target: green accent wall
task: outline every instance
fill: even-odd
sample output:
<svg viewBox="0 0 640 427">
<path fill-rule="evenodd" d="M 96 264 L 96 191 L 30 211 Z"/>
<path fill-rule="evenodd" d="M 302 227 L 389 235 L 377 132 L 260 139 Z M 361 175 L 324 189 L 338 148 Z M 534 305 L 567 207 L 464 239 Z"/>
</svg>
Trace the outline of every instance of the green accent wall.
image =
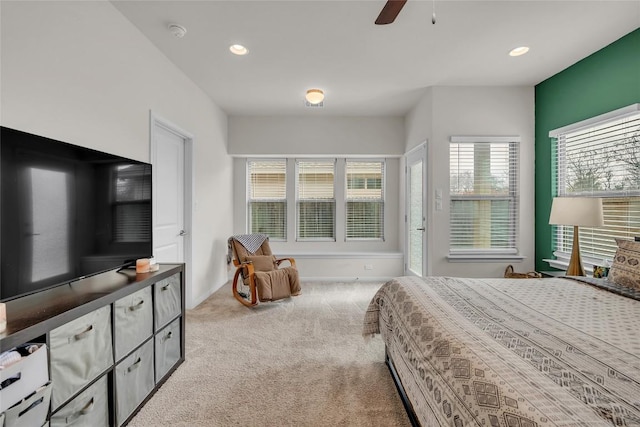
<svg viewBox="0 0 640 427">
<path fill-rule="evenodd" d="M 551 141 L 548 135 L 551 130 L 636 103 L 640 103 L 640 28 L 537 85 L 535 89 L 535 241 L 536 270 L 550 270 L 549 265 L 541 259 L 552 258 L 552 232 L 548 219 L 551 207 L 552 197 Z"/>
</svg>

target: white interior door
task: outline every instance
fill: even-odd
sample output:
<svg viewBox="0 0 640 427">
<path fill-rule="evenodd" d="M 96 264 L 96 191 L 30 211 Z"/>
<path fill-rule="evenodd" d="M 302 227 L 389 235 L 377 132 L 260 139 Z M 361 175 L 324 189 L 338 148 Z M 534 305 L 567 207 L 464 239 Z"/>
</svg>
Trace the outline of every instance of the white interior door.
<svg viewBox="0 0 640 427">
<path fill-rule="evenodd" d="M 153 236 L 154 256 L 158 262 L 185 262 L 184 240 L 187 233 L 185 229 L 185 196 L 184 192 L 185 166 L 185 138 L 155 121 L 154 138 L 153 143 L 155 147 L 152 160 L 154 177 L 153 182 L 154 225 Z"/>
<path fill-rule="evenodd" d="M 405 231 L 406 235 L 405 266 L 405 274 L 409 275 L 424 276 L 427 270 L 426 259 L 427 240 L 425 207 L 426 195 L 426 142 L 406 154 L 406 202 Z"/>
</svg>

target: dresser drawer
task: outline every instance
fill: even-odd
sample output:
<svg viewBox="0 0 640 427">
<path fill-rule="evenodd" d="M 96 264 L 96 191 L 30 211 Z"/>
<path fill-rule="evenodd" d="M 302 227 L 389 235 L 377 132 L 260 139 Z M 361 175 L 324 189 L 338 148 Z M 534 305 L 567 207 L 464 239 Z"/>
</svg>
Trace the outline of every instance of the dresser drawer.
<svg viewBox="0 0 640 427">
<path fill-rule="evenodd" d="M 177 318 L 162 330 L 157 333 L 155 337 L 155 352 L 156 374 L 156 383 L 160 381 L 167 373 L 178 361 L 181 357 L 181 318 Z"/>
<path fill-rule="evenodd" d="M 153 332 L 153 313 L 151 291 L 151 287 L 147 287 L 116 301 L 114 305 L 115 317 L 115 348 L 116 360 L 119 360 L 145 340 L 151 336 Z"/>
<path fill-rule="evenodd" d="M 113 356 L 111 326 L 111 305 L 107 305 L 55 329 L 50 332 L 50 368 L 53 385 L 51 401 L 54 411 L 74 394 L 96 378 L 113 364 Z"/>
<path fill-rule="evenodd" d="M 116 417 L 117 425 L 121 425 L 133 412 L 155 386 L 154 377 L 154 373 L 153 340 L 149 340 L 143 346 L 136 350 L 116 366 L 115 373 L 116 397 Z"/>
<path fill-rule="evenodd" d="M 158 330 L 181 313 L 181 289 L 180 274 L 176 274 L 154 284 L 155 308 L 155 330 Z"/>
<path fill-rule="evenodd" d="M 51 427 L 65 427 L 69 426 L 80 427 L 109 427 L 109 411 L 108 400 L 109 402 L 107 375 L 105 375 L 97 381 L 54 414 L 51 416 L 50 423 Z"/>
</svg>

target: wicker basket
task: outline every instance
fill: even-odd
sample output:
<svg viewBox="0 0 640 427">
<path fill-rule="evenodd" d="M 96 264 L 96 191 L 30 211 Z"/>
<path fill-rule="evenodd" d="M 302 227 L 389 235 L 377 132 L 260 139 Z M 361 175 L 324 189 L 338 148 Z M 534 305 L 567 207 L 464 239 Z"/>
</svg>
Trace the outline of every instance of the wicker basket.
<svg viewBox="0 0 640 427">
<path fill-rule="evenodd" d="M 542 277 L 541 273 L 535 271 L 531 271 L 526 273 L 522 273 L 514 272 L 513 266 L 512 265 L 508 265 L 505 271 L 504 276 L 506 278 L 521 278 L 525 279 L 532 278 L 540 278 Z"/>
</svg>

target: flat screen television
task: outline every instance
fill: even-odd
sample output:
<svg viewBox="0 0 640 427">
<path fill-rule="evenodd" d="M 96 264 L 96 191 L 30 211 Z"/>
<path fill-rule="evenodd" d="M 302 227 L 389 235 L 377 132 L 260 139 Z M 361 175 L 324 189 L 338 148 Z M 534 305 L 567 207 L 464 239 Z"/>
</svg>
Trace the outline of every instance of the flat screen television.
<svg viewBox="0 0 640 427">
<path fill-rule="evenodd" d="M 56 286 L 69 283 L 84 277 L 134 264 L 136 259 L 152 257 L 152 245 L 151 164 L 141 162 L 0 126 L 0 259 L 0 300 L 7 300 Z"/>
</svg>

